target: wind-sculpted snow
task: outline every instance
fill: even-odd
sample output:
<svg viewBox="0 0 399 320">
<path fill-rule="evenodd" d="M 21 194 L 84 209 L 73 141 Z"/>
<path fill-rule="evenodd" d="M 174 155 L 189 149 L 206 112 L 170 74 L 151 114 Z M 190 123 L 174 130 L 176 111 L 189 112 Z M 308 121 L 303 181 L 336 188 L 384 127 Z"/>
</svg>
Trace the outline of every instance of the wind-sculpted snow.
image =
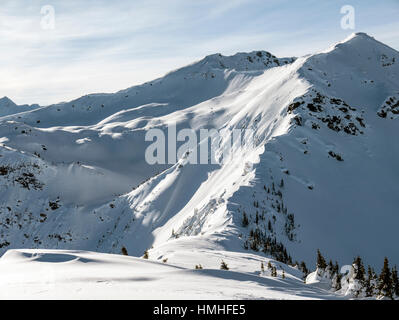
<svg viewBox="0 0 399 320">
<path fill-rule="evenodd" d="M 394 138 L 397 132 L 397 109 L 399 81 L 399 53 L 364 34 L 356 34 L 324 52 L 298 58 L 277 58 L 263 50 L 226 57 L 216 54 L 153 81 L 112 94 L 91 94 L 72 101 L 0 117 L 0 247 L 2 252 L 14 248 L 39 248 L 88 250 L 119 254 L 123 246 L 131 255 L 142 256 L 146 250 L 151 260 L 173 259 L 179 250 L 198 256 L 197 264 L 201 264 L 201 249 L 214 247 L 229 252 L 271 257 L 283 263 L 294 264 L 296 260 L 312 264 L 317 247 L 340 263 L 349 263 L 355 255 L 361 255 L 367 264 L 380 265 L 384 256 L 399 264 L 399 254 L 396 248 L 399 198 L 397 194 L 399 147 Z M 151 142 L 144 139 L 150 129 L 160 129 L 167 138 L 172 124 L 178 130 L 190 128 L 197 136 L 201 128 L 217 130 L 222 138 L 216 152 L 220 153 L 228 143 L 230 131 L 251 129 L 253 140 L 245 142 L 229 161 L 218 164 L 190 164 L 185 154 L 174 163 L 149 165 L 144 154 Z M 177 141 L 177 148 L 184 142 Z"/>
<path fill-rule="evenodd" d="M 223 251 L 205 253 L 202 258 L 205 268 L 201 270 L 194 270 L 193 266 L 183 267 L 175 265 L 162 262 L 156 262 L 130 257 L 82 251 L 46 250 L 10 250 L 0 260 L 0 284 L 3 289 L 0 293 L 0 298 L 37 299 L 184 299 L 339 299 L 339 296 L 319 288 L 305 285 L 299 275 L 298 270 L 276 264 L 279 274 L 285 271 L 285 279 L 271 277 L 268 271 L 262 273 L 258 271 L 260 263 L 258 256 L 248 254 L 238 257 Z M 220 256 L 224 258 L 230 266 L 230 271 L 218 270 L 217 266 L 220 262 Z M 194 265 L 196 259 L 187 255 L 185 261 Z M 245 263 L 245 271 L 241 263 Z"/>
</svg>

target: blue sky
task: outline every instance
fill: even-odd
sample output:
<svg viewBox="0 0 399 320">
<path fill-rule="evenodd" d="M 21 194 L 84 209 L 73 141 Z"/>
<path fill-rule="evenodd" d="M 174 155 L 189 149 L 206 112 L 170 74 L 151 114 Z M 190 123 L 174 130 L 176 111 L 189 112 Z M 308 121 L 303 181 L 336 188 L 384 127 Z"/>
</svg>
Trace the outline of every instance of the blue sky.
<svg viewBox="0 0 399 320">
<path fill-rule="evenodd" d="M 240 51 L 267 50 L 278 56 L 298 56 L 325 49 L 354 32 L 366 32 L 399 51 L 399 0 L 383 0 L 379 1 L 365 0 L 303 0 L 299 1 L 273 0 L 105 0 L 2 0 L 0 7 L 0 96 L 7 96 L 18 103 L 33 103 L 48 104 L 72 99 L 88 93 L 99 92 L 112 92 L 159 77 L 171 70 L 200 59 L 211 53 L 233 54 Z M 341 8 L 345 4 L 355 8 L 355 30 L 345 30 L 341 29 Z M 42 18 L 41 7 L 51 5 L 55 11 L 55 29 L 46 30 L 41 27 Z"/>
</svg>

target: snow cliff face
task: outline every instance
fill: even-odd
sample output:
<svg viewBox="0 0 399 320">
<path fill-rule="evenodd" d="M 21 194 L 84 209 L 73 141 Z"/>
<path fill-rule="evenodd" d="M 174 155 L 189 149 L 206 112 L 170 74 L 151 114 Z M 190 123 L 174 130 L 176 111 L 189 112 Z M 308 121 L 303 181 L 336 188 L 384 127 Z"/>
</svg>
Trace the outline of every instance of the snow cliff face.
<svg viewBox="0 0 399 320">
<path fill-rule="evenodd" d="M 73 101 L 22 112 L 2 114 L 0 121 L 0 240 L 2 252 L 12 248 L 48 248 L 79 249 L 115 253 L 126 247 L 129 254 L 139 256 L 148 248 L 151 258 L 158 259 L 212 248 L 240 252 L 247 250 L 273 256 L 287 262 L 288 256 L 312 264 L 317 247 L 341 263 L 350 262 L 355 255 L 361 255 L 367 263 L 379 265 L 385 255 L 398 264 L 397 238 L 399 198 L 397 192 L 399 148 L 394 138 L 397 129 L 396 116 L 399 111 L 399 53 L 364 34 L 356 34 L 326 51 L 305 57 L 279 59 L 266 52 L 241 53 L 231 57 L 213 55 L 156 80 L 112 94 L 88 95 Z M 172 123 L 177 129 L 192 128 L 198 132 L 201 128 L 218 129 L 224 138 L 221 149 L 232 129 L 252 129 L 254 140 L 244 144 L 229 162 L 218 165 L 192 165 L 183 156 L 176 164 L 149 165 L 143 156 L 149 144 L 143 137 L 150 128 L 159 128 L 165 132 Z"/>
</svg>

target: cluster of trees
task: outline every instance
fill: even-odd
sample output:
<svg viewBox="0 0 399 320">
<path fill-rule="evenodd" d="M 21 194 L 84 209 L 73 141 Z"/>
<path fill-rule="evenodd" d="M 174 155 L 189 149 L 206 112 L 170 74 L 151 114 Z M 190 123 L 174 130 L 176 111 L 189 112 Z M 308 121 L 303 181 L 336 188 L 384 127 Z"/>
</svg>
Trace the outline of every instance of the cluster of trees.
<svg viewBox="0 0 399 320">
<path fill-rule="evenodd" d="M 330 278 L 332 282 L 332 288 L 345 294 L 351 294 L 356 297 L 373 297 L 393 299 L 399 299 L 399 279 L 396 265 L 390 269 L 388 258 L 385 258 L 380 274 L 378 275 L 371 266 L 367 266 L 367 273 L 362 260 L 359 256 L 354 259 L 351 270 L 345 274 L 340 274 L 338 263 L 333 264 L 331 260 L 328 264 L 318 249 L 317 254 L 317 260 L 316 265 L 318 274 L 326 276 Z"/>
<path fill-rule="evenodd" d="M 277 268 L 270 263 L 270 262 L 269 260 L 267 267 L 270 272 L 271 272 L 271 276 L 273 277 L 277 277 Z"/>
<path fill-rule="evenodd" d="M 284 245 L 280 242 L 278 242 L 274 236 L 267 235 L 266 232 L 260 230 L 260 229 L 256 228 L 251 230 L 248 239 L 244 243 L 244 248 L 248 250 L 249 249 L 256 251 L 261 251 L 271 256 L 278 261 L 286 264 L 293 265 L 292 258 L 288 253 Z"/>
<path fill-rule="evenodd" d="M 248 228 L 252 224 L 255 228 L 251 228 L 248 236 L 244 243 L 244 248 L 248 250 L 252 250 L 257 252 L 261 251 L 278 261 L 286 264 L 293 265 L 292 259 L 282 242 L 277 241 L 273 225 L 276 221 L 276 215 L 280 214 L 285 219 L 284 230 L 289 240 L 294 242 L 295 238 L 295 228 L 296 228 L 294 216 L 292 213 L 288 213 L 288 208 L 284 205 L 282 191 L 278 188 L 284 188 L 284 181 L 283 178 L 277 186 L 274 182 L 269 186 L 264 185 L 263 188 L 267 195 L 267 199 L 262 203 L 268 202 L 272 210 L 269 212 L 258 200 L 254 200 L 253 205 L 256 212 L 252 215 L 244 211 L 243 211 L 241 224 L 244 228 Z M 266 214 L 270 215 L 270 219 L 266 219 Z"/>
<path fill-rule="evenodd" d="M 267 265 L 267 269 L 272 277 L 277 277 L 278 275 L 277 271 L 277 267 L 271 264 L 270 260 Z M 263 261 L 261 264 L 261 269 L 262 275 L 265 271 L 265 269 Z M 285 279 L 285 272 L 283 268 L 281 274 L 282 279 Z"/>
</svg>

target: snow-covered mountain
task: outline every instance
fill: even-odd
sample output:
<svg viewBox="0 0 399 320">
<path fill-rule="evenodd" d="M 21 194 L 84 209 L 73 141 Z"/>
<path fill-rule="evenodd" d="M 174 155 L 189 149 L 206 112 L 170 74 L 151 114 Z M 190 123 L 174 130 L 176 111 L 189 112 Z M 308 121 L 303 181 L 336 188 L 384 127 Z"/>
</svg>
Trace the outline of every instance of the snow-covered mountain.
<svg viewBox="0 0 399 320">
<path fill-rule="evenodd" d="M 399 197 L 397 192 L 399 147 L 395 140 L 399 110 L 399 52 L 362 33 L 358 33 L 322 52 L 298 58 L 277 58 L 264 50 L 227 57 L 217 54 L 170 73 L 162 78 L 112 94 L 91 94 L 70 102 L 42 107 L 34 106 L 21 110 L 7 98 L 0 99 L 0 246 L 2 252 L 15 248 L 77 249 L 119 254 L 123 246 L 132 256 L 142 256 L 147 248 L 150 259 L 186 266 L 194 261 L 218 265 L 221 259 L 215 252 L 263 255 L 288 263 L 297 260 L 313 266 L 316 248 L 340 263 L 350 263 L 355 255 L 362 256 L 365 262 L 379 268 L 385 255 L 398 264 Z M 145 159 L 145 150 L 152 143 L 144 141 L 148 129 L 158 128 L 167 133 L 169 125 L 176 125 L 177 129 L 190 128 L 198 132 L 202 128 L 219 130 L 223 138 L 219 150 L 223 150 L 233 129 L 252 129 L 255 139 L 244 144 L 229 161 L 222 164 L 190 164 L 184 156 L 174 164 L 149 165 Z"/>
<path fill-rule="evenodd" d="M 30 111 L 40 107 L 40 106 L 36 104 L 30 105 L 18 105 L 16 104 L 6 96 L 0 99 L 0 115 L 1 117 L 26 111 Z"/>
</svg>

